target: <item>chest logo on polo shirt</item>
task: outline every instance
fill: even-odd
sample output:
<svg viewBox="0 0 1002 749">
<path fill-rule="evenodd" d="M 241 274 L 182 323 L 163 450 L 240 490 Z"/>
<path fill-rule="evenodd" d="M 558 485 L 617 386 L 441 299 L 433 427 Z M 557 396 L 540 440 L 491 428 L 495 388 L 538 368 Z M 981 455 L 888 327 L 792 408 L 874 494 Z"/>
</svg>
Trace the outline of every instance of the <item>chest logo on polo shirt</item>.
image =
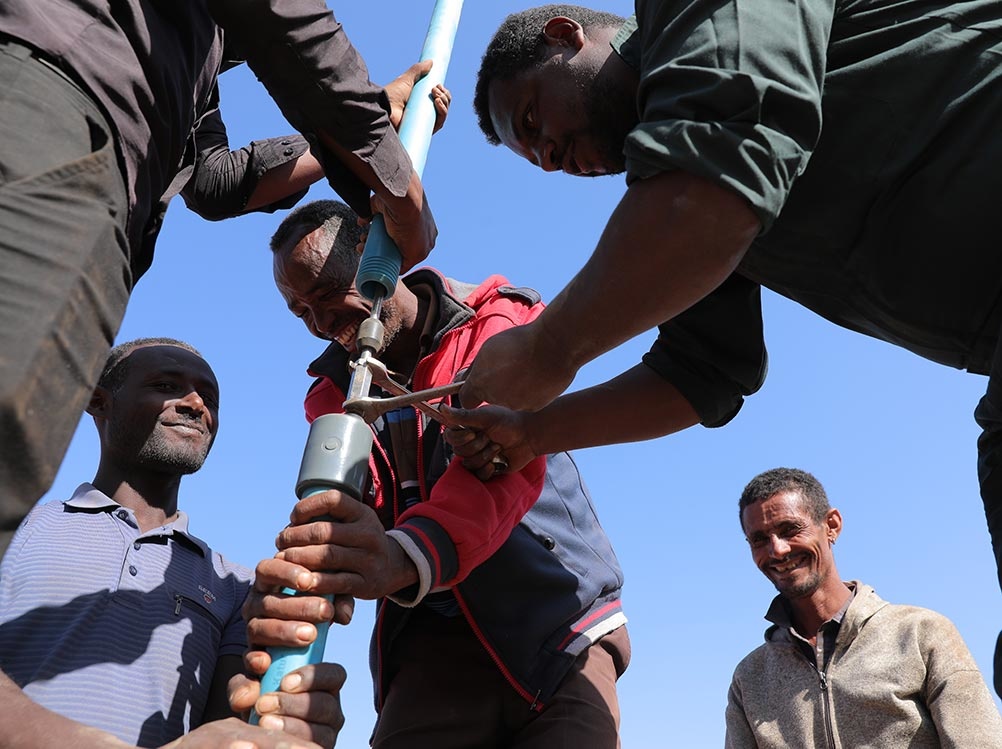
<svg viewBox="0 0 1002 749">
<path fill-rule="evenodd" d="M 206 604 L 213 604 L 216 600 L 216 596 L 209 590 L 205 587 L 199 584 L 198 588 L 202 592 L 203 598 Z"/>
</svg>

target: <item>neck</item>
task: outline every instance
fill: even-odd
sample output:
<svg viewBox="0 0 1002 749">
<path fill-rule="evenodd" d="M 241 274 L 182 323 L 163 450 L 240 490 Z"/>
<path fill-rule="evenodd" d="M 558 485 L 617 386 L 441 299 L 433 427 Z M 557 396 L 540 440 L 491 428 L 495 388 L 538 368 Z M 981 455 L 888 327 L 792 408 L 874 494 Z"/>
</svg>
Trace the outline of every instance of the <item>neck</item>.
<svg viewBox="0 0 1002 749">
<path fill-rule="evenodd" d="M 130 509 L 134 512 L 141 531 L 146 532 L 177 518 L 177 499 L 181 475 L 175 474 L 152 472 L 123 471 L 118 467 L 102 461 L 92 482 L 93 486 L 119 504 Z"/>
<path fill-rule="evenodd" d="M 798 633 L 809 639 L 815 637 L 822 624 L 830 619 L 841 610 L 851 595 L 851 590 L 842 582 L 837 573 L 833 570 L 827 581 L 811 594 L 802 598 L 788 599 L 793 615 L 793 624 Z"/>
<path fill-rule="evenodd" d="M 420 339 L 430 307 L 430 299 L 417 295 L 401 283 L 396 290 L 394 297 L 401 318 L 401 328 L 383 353 L 382 357 L 387 366 L 396 372 L 410 374 L 416 366 L 420 348 Z"/>
<path fill-rule="evenodd" d="M 639 71 L 626 62 L 615 49 L 611 47 L 612 42 L 619 31 L 619 27 L 602 26 L 588 31 L 589 38 L 598 45 L 599 49 L 608 50 L 608 54 L 601 67 L 603 75 L 607 75 L 620 86 L 625 88 L 635 95 L 639 84 Z"/>
</svg>

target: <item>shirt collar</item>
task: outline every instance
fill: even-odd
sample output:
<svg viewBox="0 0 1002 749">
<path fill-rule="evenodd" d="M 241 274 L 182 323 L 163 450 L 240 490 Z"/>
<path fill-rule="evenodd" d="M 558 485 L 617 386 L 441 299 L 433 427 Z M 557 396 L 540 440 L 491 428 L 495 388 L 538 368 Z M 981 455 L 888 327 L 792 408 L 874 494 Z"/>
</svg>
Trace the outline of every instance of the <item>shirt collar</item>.
<svg viewBox="0 0 1002 749">
<path fill-rule="evenodd" d="M 783 595 L 777 595 L 773 600 L 765 616 L 768 621 L 782 628 L 793 629 L 792 618 L 792 610 L 788 601 Z M 849 606 L 855 597 L 856 590 L 854 584 L 846 582 L 846 586 L 850 589 L 851 594 L 846 600 L 841 609 L 826 621 L 840 624 L 844 618 Z"/>
<path fill-rule="evenodd" d="M 631 14 L 622 25 L 611 42 L 612 49 L 632 68 L 636 70 L 640 70 L 640 36 L 636 16 Z"/>
<path fill-rule="evenodd" d="M 75 511 L 88 511 L 95 512 L 102 511 L 110 513 L 117 508 L 123 507 L 89 483 L 82 483 L 75 491 L 71 498 L 63 502 L 64 506 Z M 150 530 L 150 534 L 172 536 L 192 547 L 204 557 L 209 555 L 209 548 L 205 542 L 192 534 L 189 530 L 189 516 L 183 511 L 178 511 L 178 517 L 173 521 L 164 525 L 159 532 Z"/>
</svg>

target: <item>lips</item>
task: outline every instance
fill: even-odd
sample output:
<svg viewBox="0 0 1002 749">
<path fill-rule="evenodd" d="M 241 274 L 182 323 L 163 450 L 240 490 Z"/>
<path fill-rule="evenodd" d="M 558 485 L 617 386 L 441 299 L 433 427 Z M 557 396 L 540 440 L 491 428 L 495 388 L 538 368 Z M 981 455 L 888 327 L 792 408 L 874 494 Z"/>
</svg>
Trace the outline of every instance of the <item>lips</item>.
<svg viewBox="0 0 1002 749">
<path fill-rule="evenodd" d="M 349 351 L 354 349 L 358 331 L 363 320 L 358 321 L 342 328 L 330 339 L 336 342 Z"/>
<path fill-rule="evenodd" d="M 162 422 L 163 426 L 177 430 L 182 432 L 202 434 L 205 434 L 206 429 L 196 422 L 189 422 Z"/>
<path fill-rule="evenodd" d="M 780 562 L 769 565 L 769 569 L 780 575 L 786 575 L 805 564 L 807 560 L 805 555 L 798 555 Z"/>
</svg>

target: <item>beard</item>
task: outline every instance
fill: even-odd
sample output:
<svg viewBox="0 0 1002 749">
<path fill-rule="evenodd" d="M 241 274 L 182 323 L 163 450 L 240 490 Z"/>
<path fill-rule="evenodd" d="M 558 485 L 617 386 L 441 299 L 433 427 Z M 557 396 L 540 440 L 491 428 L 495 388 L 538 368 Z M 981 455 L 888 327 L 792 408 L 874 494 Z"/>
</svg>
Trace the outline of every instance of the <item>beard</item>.
<svg viewBox="0 0 1002 749">
<path fill-rule="evenodd" d="M 203 435 L 203 440 L 171 439 L 167 432 L 170 428 L 156 422 L 150 430 L 134 430 L 124 429 L 117 423 L 111 425 L 110 434 L 114 443 L 123 446 L 139 445 L 138 450 L 134 447 L 125 449 L 132 453 L 132 462 L 136 467 L 159 472 L 183 475 L 194 473 L 202 467 L 214 440 L 213 436 Z"/>
<path fill-rule="evenodd" d="M 207 440 L 197 445 L 184 442 L 172 442 L 166 439 L 159 425 L 141 447 L 137 455 L 137 462 L 145 467 L 171 473 L 186 475 L 198 471 L 204 463 L 212 444 L 212 440 Z"/>
<path fill-rule="evenodd" d="M 384 333 L 382 347 L 380 351 L 385 352 L 392 342 L 401 331 L 403 324 L 402 316 L 398 312 L 398 308 L 397 301 L 392 297 L 385 301 L 381 310 L 380 320 L 383 324 L 384 328 Z"/>
<path fill-rule="evenodd" d="M 774 586 L 779 593 L 788 599 L 794 599 L 806 597 L 811 595 L 820 588 L 823 581 L 823 576 L 818 571 L 811 571 L 804 580 L 792 584 L 782 585 L 774 582 Z"/>
<path fill-rule="evenodd" d="M 600 72 L 583 84 L 584 112 L 587 134 L 596 145 L 601 159 L 609 174 L 618 174 L 624 172 L 626 168 L 624 149 L 626 138 L 637 122 L 635 98 L 624 87 L 616 85 Z"/>
</svg>

